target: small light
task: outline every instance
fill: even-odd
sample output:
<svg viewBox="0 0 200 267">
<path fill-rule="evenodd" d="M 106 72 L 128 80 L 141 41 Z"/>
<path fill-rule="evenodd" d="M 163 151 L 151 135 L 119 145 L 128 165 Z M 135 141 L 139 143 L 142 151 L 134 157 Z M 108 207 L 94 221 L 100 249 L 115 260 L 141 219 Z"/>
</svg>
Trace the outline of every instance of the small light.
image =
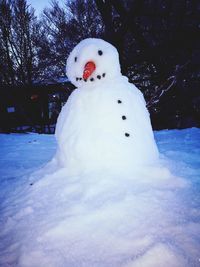
<svg viewBox="0 0 200 267">
<path fill-rule="evenodd" d="M 36 94 L 35 94 L 31 96 L 31 100 L 35 100 L 38 99 L 38 95 Z"/>
</svg>

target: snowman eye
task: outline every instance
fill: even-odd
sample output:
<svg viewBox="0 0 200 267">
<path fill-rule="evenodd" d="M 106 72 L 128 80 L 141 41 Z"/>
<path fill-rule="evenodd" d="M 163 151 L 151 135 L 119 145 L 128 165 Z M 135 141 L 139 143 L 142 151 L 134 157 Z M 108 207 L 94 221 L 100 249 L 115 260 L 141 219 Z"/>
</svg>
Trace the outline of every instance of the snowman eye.
<svg viewBox="0 0 200 267">
<path fill-rule="evenodd" d="M 102 56 L 101 55 L 103 54 L 102 50 L 98 50 L 98 55 Z"/>
<path fill-rule="evenodd" d="M 76 58 L 75 56 L 74 61 L 77 62 L 77 57 Z"/>
</svg>

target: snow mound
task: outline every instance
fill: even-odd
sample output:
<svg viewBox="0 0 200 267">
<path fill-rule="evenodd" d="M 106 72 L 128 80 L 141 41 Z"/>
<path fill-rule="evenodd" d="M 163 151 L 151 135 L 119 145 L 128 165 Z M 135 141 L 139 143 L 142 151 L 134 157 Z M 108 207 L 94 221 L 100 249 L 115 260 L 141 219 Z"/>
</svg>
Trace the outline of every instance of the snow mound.
<svg viewBox="0 0 200 267">
<path fill-rule="evenodd" d="M 86 266 L 101 267 L 115 266 L 126 267 L 172 266 L 176 267 L 193 266 L 199 266 L 200 228 L 199 168 L 199 145 L 200 129 L 190 129 L 181 131 L 161 131 L 155 134 L 160 149 L 163 153 L 163 160 L 174 174 L 173 178 L 164 167 L 150 169 L 136 172 L 134 177 L 110 173 L 92 173 L 86 176 L 67 176 L 65 168 L 57 170 L 54 162 L 29 175 L 30 166 L 28 162 L 35 158 L 42 163 L 46 153 L 46 162 L 55 152 L 55 143 L 49 147 L 49 140 L 53 141 L 53 137 L 34 135 L 27 135 L 19 142 L 20 138 L 15 135 L 4 136 L 5 147 L 0 156 L 1 171 L 6 162 L 12 162 L 16 156 L 13 152 L 16 141 L 18 154 L 23 156 L 22 151 L 30 154 L 15 163 L 17 169 L 23 164 L 24 169 L 20 169 L 16 178 L 9 180 L 10 174 L 14 175 L 14 166 L 7 167 L 8 176 L 3 172 L 1 183 L 2 192 L 8 192 L 1 200 L 0 266 L 36 266 L 40 267 L 47 266 L 57 267 L 61 266 L 78 267 Z M 38 149 L 39 146 L 44 148 L 43 156 Z M 25 143 L 29 144 L 28 149 L 23 148 Z M 32 140 L 37 140 L 38 144 L 33 144 Z M 184 175 L 184 179 L 175 176 Z M 40 162 L 36 162 L 32 169 Z M 165 157 L 170 155 L 170 160 Z"/>
</svg>

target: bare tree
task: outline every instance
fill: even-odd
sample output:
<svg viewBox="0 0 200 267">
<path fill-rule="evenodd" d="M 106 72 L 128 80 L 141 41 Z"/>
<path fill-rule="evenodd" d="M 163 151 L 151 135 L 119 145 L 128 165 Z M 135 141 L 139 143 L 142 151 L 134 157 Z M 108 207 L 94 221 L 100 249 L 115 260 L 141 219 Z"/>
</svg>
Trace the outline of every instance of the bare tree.
<svg viewBox="0 0 200 267">
<path fill-rule="evenodd" d="M 13 55 L 11 52 L 11 47 L 10 42 L 11 38 L 12 18 L 12 16 L 11 3 L 5 0 L 0 1 L 0 48 L 1 52 L 0 55 L 1 59 L 0 64 L 0 73 L 1 83 L 4 84 L 14 84 L 15 80 L 14 69 L 14 62 Z"/>
<path fill-rule="evenodd" d="M 36 19 L 34 15 L 34 10 L 27 5 L 26 0 L 2 0 L 0 3 L 0 34 L 1 44 L 0 48 L 2 52 L 2 59 L 4 59 L 1 64 L 2 64 L 0 69 L 2 78 L 4 83 L 11 84 L 28 84 L 32 83 L 33 78 L 34 52 L 34 45 L 33 40 L 36 33 L 35 29 Z"/>
<path fill-rule="evenodd" d="M 93 0 L 88 1 L 84 0 L 70 1 L 66 1 L 65 7 L 60 6 L 57 0 L 51 1 L 51 7 L 44 10 L 42 18 L 40 22 L 41 27 L 38 33 L 39 38 L 38 42 L 40 47 L 38 55 L 40 60 L 39 59 L 40 78 L 43 79 L 55 78 L 65 76 L 65 70 L 66 60 L 69 53 L 74 46 L 80 41 L 85 38 L 90 37 L 95 37 L 100 36 L 103 31 L 103 25 L 101 17 L 99 12 Z"/>
</svg>

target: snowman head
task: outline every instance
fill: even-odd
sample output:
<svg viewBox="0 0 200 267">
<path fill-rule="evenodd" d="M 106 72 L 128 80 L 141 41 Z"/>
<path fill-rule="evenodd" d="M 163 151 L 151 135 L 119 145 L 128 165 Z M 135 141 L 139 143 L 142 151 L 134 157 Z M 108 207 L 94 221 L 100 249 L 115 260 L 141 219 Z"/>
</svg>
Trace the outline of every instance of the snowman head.
<svg viewBox="0 0 200 267">
<path fill-rule="evenodd" d="M 70 54 L 67 61 L 66 72 L 69 79 L 74 85 L 78 87 L 84 85 L 97 85 L 97 83 L 100 83 L 109 79 L 110 80 L 117 76 L 121 75 L 119 60 L 119 56 L 116 48 L 109 43 L 101 39 L 89 38 L 80 42 L 73 50 Z"/>
</svg>

